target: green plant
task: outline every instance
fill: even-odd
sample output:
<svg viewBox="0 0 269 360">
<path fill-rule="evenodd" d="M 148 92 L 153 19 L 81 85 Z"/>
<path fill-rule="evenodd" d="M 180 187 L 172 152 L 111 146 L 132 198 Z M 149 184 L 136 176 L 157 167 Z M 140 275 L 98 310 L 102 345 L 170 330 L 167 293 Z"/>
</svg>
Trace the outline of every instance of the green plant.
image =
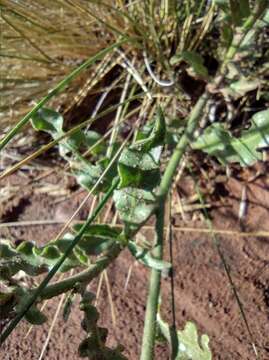
<svg viewBox="0 0 269 360">
<path fill-rule="evenodd" d="M 36 305 L 42 301 L 70 291 L 81 294 L 81 308 L 85 315 L 83 327 L 88 336 L 80 345 L 80 355 L 94 359 L 123 359 L 121 348 L 107 349 L 106 344 L 107 331 L 97 325 L 98 313 L 91 303 L 93 298 L 85 289 L 86 285 L 99 274 L 127 247 L 136 259 L 151 268 L 151 274 L 145 321 L 141 360 L 153 359 L 156 336 L 156 320 L 161 331 L 168 341 L 172 343 L 168 325 L 163 322 L 158 312 L 161 284 L 161 272 L 171 269 L 171 264 L 163 260 L 165 203 L 179 164 L 191 144 L 192 149 L 201 149 L 225 162 L 237 161 L 246 166 L 258 157 L 257 148 L 267 145 L 268 127 L 268 110 L 254 115 L 251 128 L 236 138 L 231 136 L 221 124 L 209 125 L 199 139 L 195 139 L 195 132 L 210 100 L 215 93 L 223 93 L 224 88 L 233 87 L 227 73 L 236 55 L 246 52 L 246 40 L 250 32 L 259 33 L 259 21 L 263 21 L 267 7 L 267 1 L 258 1 L 253 9 L 250 1 L 217 1 L 208 6 L 204 1 L 197 9 L 192 1 L 184 2 L 185 9 L 182 13 L 174 1 L 161 1 L 160 10 L 154 1 L 145 1 L 142 6 L 130 1 L 127 8 L 120 0 L 118 6 L 108 3 L 91 1 L 88 7 L 81 1 L 66 1 L 68 7 L 81 13 L 90 15 L 101 30 L 106 33 L 109 40 L 116 38 L 115 42 L 101 50 L 73 71 L 57 85 L 0 140 L 0 149 L 4 149 L 30 119 L 35 130 L 47 132 L 54 140 L 49 146 L 59 144 L 59 153 L 66 159 L 77 182 L 91 193 L 103 194 L 100 202 L 93 213 L 82 226 L 73 226 L 72 231 L 40 248 L 28 242 L 15 247 L 6 240 L 1 241 L 0 248 L 1 256 L 0 269 L 1 279 L 5 286 L 1 294 L 1 308 L 8 314 L 13 313 L 14 317 L 1 335 L 2 344 L 24 316 L 29 322 L 41 324 L 46 320 Z M 116 104 L 117 117 L 112 130 L 111 142 L 107 142 L 99 134 L 83 129 L 99 117 L 96 115 L 66 131 L 63 118 L 58 112 L 43 106 L 84 70 L 112 53 L 117 48 L 117 60 L 128 73 L 121 83 L 122 93 L 120 104 Z M 197 338 L 197 331 L 193 324 L 187 323 L 185 330 L 176 332 L 177 348 L 171 344 L 173 359 L 211 359 L 212 355 L 208 345 L 208 338 L 204 336 L 200 347 Z M 178 71 L 186 72 L 193 81 L 199 80 L 204 82 L 204 89 L 187 117 L 174 126 L 173 118 L 177 116 L 177 102 L 186 103 L 186 112 L 191 105 L 186 102 L 190 99 L 184 92 L 176 75 Z M 214 76 L 210 75 L 203 58 L 204 42 L 213 40 L 209 28 L 220 31 L 221 43 L 215 55 L 225 52 L 224 60 L 219 55 L 219 67 Z M 127 146 L 119 146 L 120 124 L 133 113 L 130 104 L 135 105 L 140 112 L 137 120 L 142 121 L 143 111 L 147 113 L 147 124 L 131 131 L 132 143 Z M 105 224 L 92 224 L 111 196 L 124 226 L 122 231 Z M 149 247 L 140 246 L 133 240 L 135 235 L 153 215 L 156 219 L 156 241 Z M 21 269 L 31 276 L 47 273 L 40 285 L 32 289 L 26 289 L 19 284 L 14 277 Z M 51 284 L 48 283 L 59 270 L 63 272 L 78 266 L 84 268 L 81 272 Z M 14 2 L 3 1 L 2 10 L 14 16 Z M 163 172 L 161 170 L 163 155 L 169 149 L 173 152 Z M 99 6 L 107 11 L 107 21 L 103 21 L 98 15 Z M 19 7 L 21 14 L 34 22 L 32 15 L 23 13 L 25 9 Z M 2 178 L 18 168 L 19 164 L 2 174 Z M 125 57 L 133 51 L 135 55 L 132 63 Z M 169 97 L 163 89 L 169 84 L 171 88 Z M 47 62 L 51 61 L 52 53 L 44 54 Z M 119 25 L 124 25 L 127 31 L 124 37 Z M 150 68 L 154 58 L 156 63 L 155 72 Z M 251 159 L 244 151 L 246 146 L 250 149 Z M 95 263 L 91 263 L 90 256 L 97 256 Z M 8 24 L 10 19 L 4 14 L 3 18 Z M 185 30 L 182 36 L 178 36 L 178 30 Z M 139 94 L 137 87 L 142 87 L 143 94 Z M 90 147 L 92 153 L 83 152 Z M 36 154 L 44 152 L 47 146 Z M 160 80 L 161 75 L 168 80 Z M 103 75 L 97 78 L 100 83 Z"/>
</svg>

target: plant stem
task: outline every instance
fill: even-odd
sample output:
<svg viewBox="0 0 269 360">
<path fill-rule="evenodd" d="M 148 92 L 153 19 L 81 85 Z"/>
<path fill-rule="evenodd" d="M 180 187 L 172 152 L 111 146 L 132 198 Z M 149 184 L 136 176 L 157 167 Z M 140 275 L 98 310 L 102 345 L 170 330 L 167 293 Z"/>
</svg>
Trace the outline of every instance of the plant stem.
<svg viewBox="0 0 269 360">
<path fill-rule="evenodd" d="M 141 356 L 140 360 L 153 359 L 156 327 L 156 311 L 158 307 L 159 296 L 161 283 L 161 271 L 153 270 L 151 272 L 149 288 L 149 294 L 147 300 L 146 313 L 145 318 L 143 339 Z M 163 255 L 163 233 L 164 225 L 165 203 L 164 201 L 161 201 L 160 205 L 157 211 L 156 218 L 156 224 L 155 228 L 156 236 L 156 245 L 153 252 L 154 257 L 158 259 L 162 259 Z"/>
<path fill-rule="evenodd" d="M 40 296 L 42 297 L 42 294 L 49 282 L 59 269 L 82 237 L 84 233 L 87 229 L 90 224 L 94 221 L 109 199 L 113 193 L 114 189 L 118 186 L 119 182 L 119 178 L 115 181 L 114 181 L 111 187 L 104 196 L 102 200 L 98 205 L 93 213 L 87 220 L 83 225 L 78 233 L 74 238 L 72 242 L 67 249 L 63 255 L 53 267 L 38 287 L 33 292 L 25 303 L 21 310 L 9 324 L 5 330 L 1 333 L 0 338 L 0 345 L 4 344 L 3 343 L 15 328 L 19 322 L 20 322 L 27 312 Z"/>
<path fill-rule="evenodd" d="M 166 169 L 161 181 L 159 195 L 159 207 L 157 211 L 156 226 L 156 233 L 157 243 L 154 251 L 154 255 L 157 259 L 162 260 L 163 252 L 163 235 L 165 208 L 165 200 L 171 185 L 178 166 L 188 145 L 192 141 L 194 132 L 197 127 L 204 109 L 210 97 L 210 93 L 206 87 L 205 93 L 199 99 L 190 115 L 185 132 L 184 133 L 175 149 Z M 145 317 L 143 342 L 140 360 L 152 360 L 154 357 L 154 348 L 156 328 L 156 316 L 158 308 L 158 304 L 161 284 L 161 272 L 153 269 L 151 272 L 150 284 Z M 223 63 L 218 74 L 212 84 L 215 87 L 220 86 L 224 78 L 228 63 L 232 60 L 248 32 L 253 26 L 258 18 L 263 14 L 269 3 L 264 0 L 260 0 L 255 10 L 245 22 L 238 37 L 235 36 L 230 48 L 228 49 Z"/>
<path fill-rule="evenodd" d="M 122 246 L 118 243 L 114 243 L 106 252 L 106 254 L 97 260 L 96 263 L 90 266 L 85 270 L 75 275 L 60 281 L 47 286 L 44 290 L 41 295 L 42 300 L 51 298 L 59 295 L 73 289 L 76 284 L 83 283 L 88 283 L 102 272 L 109 264 L 115 260 L 122 250 Z"/>
<path fill-rule="evenodd" d="M 155 258 L 162 259 L 163 253 L 163 232 L 164 226 L 165 204 L 166 197 L 168 193 L 178 166 L 181 159 L 189 143 L 192 139 L 194 131 L 196 128 L 206 103 L 210 95 L 207 91 L 199 99 L 194 108 L 188 121 L 186 129 L 177 146 L 169 162 L 161 181 L 159 195 L 159 206 L 157 210 L 156 227 L 156 238 L 157 242 L 153 254 Z M 143 341 L 140 360 L 148 360 L 153 359 L 156 327 L 156 317 L 158 305 L 161 281 L 161 271 L 152 269 L 151 274 L 145 319 Z"/>
</svg>

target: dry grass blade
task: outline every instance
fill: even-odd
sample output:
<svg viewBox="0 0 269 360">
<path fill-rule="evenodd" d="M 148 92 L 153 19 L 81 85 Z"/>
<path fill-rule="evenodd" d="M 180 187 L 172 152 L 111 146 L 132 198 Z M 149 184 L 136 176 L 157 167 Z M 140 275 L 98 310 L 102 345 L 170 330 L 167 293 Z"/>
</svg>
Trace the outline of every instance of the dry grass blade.
<svg viewBox="0 0 269 360">
<path fill-rule="evenodd" d="M 54 314 L 53 319 L 50 326 L 47 336 L 41 351 L 40 356 L 39 354 L 38 360 L 42 360 L 43 357 L 48 346 L 54 328 L 62 306 L 66 295 L 64 294 L 62 294 L 56 310 Z"/>
</svg>

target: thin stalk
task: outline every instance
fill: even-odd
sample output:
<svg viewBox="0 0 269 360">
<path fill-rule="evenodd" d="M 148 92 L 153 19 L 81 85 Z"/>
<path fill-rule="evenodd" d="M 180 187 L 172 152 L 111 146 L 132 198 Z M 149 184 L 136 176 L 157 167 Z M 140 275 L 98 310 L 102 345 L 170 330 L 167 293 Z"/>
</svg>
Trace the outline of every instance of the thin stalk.
<svg viewBox="0 0 269 360">
<path fill-rule="evenodd" d="M 0 336 L 0 345 L 4 344 L 3 343 L 15 328 L 19 322 L 20 322 L 27 312 L 40 296 L 42 296 L 42 293 L 54 275 L 55 275 L 66 259 L 71 253 L 74 248 L 78 243 L 87 229 L 90 224 L 94 221 L 109 199 L 113 193 L 113 192 L 119 183 L 119 179 L 117 179 L 112 185 L 108 192 L 104 196 L 102 200 L 98 205 L 93 213 L 87 220 L 81 228 L 63 255 L 53 267 L 41 283 L 28 299 L 25 303 L 22 309 L 9 324 Z M 98 271 L 99 267 L 94 271 Z M 98 264 L 99 262 L 95 263 Z"/>
<path fill-rule="evenodd" d="M 60 301 L 58 305 L 55 313 L 50 327 L 45 342 L 43 346 L 40 354 L 38 360 L 42 360 L 44 356 L 46 350 L 48 346 L 54 328 L 58 317 L 62 306 L 66 296 L 66 294 L 62 294 Z"/>
<path fill-rule="evenodd" d="M 156 328 L 156 309 L 158 308 L 159 296 L 161 284 L 161 271 L 156 270 L 152 270 L 151 273 L 149 287 L 149 292 L 147 300 L 146 313 L 145 318 L 143 339 L 142 346 L 141 360 L 152 359 L 154 358 L 154 348 Z M 165 206 L 165 202 L 161 200 L 156 216 L 156 224 L 155 228 L 156 238 L 156 245 L 153 252 L 152 252 L 155 258 L 162 259 L 163 255 L 163 236 L 164 224 Z"/>
<path fill-rule="evenodd" d="M 172 204 L 171 195 L 172 191 L 170 191 L 169 196 L 169 213 L 167 229 L 167 239 L 169 243 L 169 251 L 171 267 L 170 279 L 171 289 L 171 300 L 172 320 L 172 324 L 170 328 L 171 344 L 171 360 L 176 360 L 177 355 L 178 351 L 178 339 L 176 327 L 176 314 L 175 293 L 174 270 L 173 242 L 173 238 L 172 215 Z"/>
<path fill-rule="evenodd" d="M 166 198 L 172 183 L 177 168 L 189 143 L 192 139 L 193 133 L 197 126 L 206 103 L 209 97 L 209 93 L 206 92 L 199 100 L 195 106 L 193 111 L 188 121 L 186 130 L 184 134 L 181 138 L 169 162 L 160 184 L 159 201 L 159 207 L 157 211 L 156 222 L 156 245 L 154 249 L 154 257 L 158 259 L 162 259 L 163 253 L 163 234 L 164 226 L 165 204 Z M 158 306 L 161 282 L 161 272 L 157 270 L 152 270 L 150 279 L 149 292 L 147 303 L 145 318 L 142 350 L 140 360 L 146 360 L 153 359 L 154 355 L 154 348 L 156 328 L 156 317 Z"/>
<path fill-rule="evenodd" d="M 118 126 L 121 120 L 123 105 L 120 105 L 117 109 L 115 120 L 113 124 L 113 128 L 110 139 L 107 151 L 107 158 L 109 158 L 112 156 L 115 144 L 119 129 L 119 126 Z M 128 72 L 126 79 L 123 90 L 121 95 L 120 102 L 121 103 L 123 103 L 125 101 L 127 94 L 127 93 L 131 78 L 131 74 L 129 73 Z M 134 60 L 132 64 L 134 65 Z"/>
<path fill-rule="evenodd" d="M 47 286 L 41 294 L 40 297 L 43 300 L 52 298 L 70 290 L 73 289 L 76 284 L 83 283 L 88 283 L 99 275 L 103 270 L 107 268 L 107 266 L 115 260 L 122 250 L 122 246 L 118 243 L 114 243 L 107 251 L 105 255 L 99 258 L 95 263 L 96 264 L 91 265 L 85 270 L 77 274 L 58 282 L 52 284 Z"/>
<path fill-rule="evenodd" d="M 43 106 L 52 98 L 57 94 L 58 94 L 76 77 L 85 69 L 101 58 L 113 49 L 119 47 L 128 40 L 123 39 L 102 50 L 95 55 L 91 57 L 87 60 L 81 65 L 74 70 L 60 82 L 50 91 L 49 91 L 48 95 L 41 99 L 32 110 L 23 117 L 2 139 L 0 142 L 0 152 L 4 148 L 13 137 L 26 125 L 37 111 Z"/>
<path fill-rule="evenodd" d="M 174 151 L 163 176 L 161 181 L 159 195 L 159 207 L 157 211 L 156 226 L 156 233 L 157 243 L 154 252 L 154 256 L 158 259 L 162 260 L 163 248 L 163 234 L 165 201 L 178 166 L 183 156 L 188 145 L 192 141 L 194 132 L 197 127 L 204 109 L 210 97 L 209 86 L 204 93 L 199 99 L 192 111 L 186 126 L 186 129 Z M 158 308 L 158 303 L 160 291 L 161 279 L 161 272 L 153 269 L 151 273 L 148 298 L 146 310 L 142 350 L 140 360 L 152 360 L 154 357 L 154 348 L 156 329 L 156 316 Z M 221 83 L 225 75 L 227 65 L 234 57 L 237 51 L 249 30 L 255 23 L 258 18 L 262 15 L 268 4 L 265 0 L 261 0 L 255 9 L 254 13 L 247 19 L 241 30 L 240 36 L 235 38 L 227 52 L 223 63 L 218 74 L 213 82 L 213 86 L 218 87 Z"/>
</svg>

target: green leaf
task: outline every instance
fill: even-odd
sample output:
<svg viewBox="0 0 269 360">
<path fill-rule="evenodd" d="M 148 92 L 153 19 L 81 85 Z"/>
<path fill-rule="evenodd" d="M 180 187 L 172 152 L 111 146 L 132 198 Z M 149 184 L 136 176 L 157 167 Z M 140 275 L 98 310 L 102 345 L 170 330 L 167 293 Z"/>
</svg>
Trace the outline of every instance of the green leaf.
<svg viewBox="0 0 269 360">
<path fill-rule="evenodd" d="M 191 66 L 196 74 L 203 77 L 208 77 L 208 73 L 207 69 L 204 65 L 204 61 L 201 55 L 196 52 L 192 51 L 189 51 L 185 50 L 187 51 L 182 51 L 179 55 L 175 55 L 171 60 L 171 64 L 173 65 L 180 61 L 180 60 L 184 60 L 187 64 Z"/>
<path fill-rule="evenodd" d="M 16 289 L 16 287 L 7 285 L 8 283 L 9 282 L 5 283 L 4 281 L 1 281 L 0 286 L 0 300 L 1 312 L 2 310 L 4 305 L 8 303 L 13 299 Z M 0 320 L 3 316 L 4 318 L 6 314 L 0 312 Z"/>
<path fill-rule="evenodd" d="M 2 239 L 0 241 L 0 259 L 6 259 L 14 257 L 17 253 L 16 252 L 11 246 L 10 241 Z"/>
<path fill-rule="evenodd" d="M 130 231 L 134 231 L 138 226 L 146 220 L 153 211 L 155 207 L 156 203 L 156 197 L 153 192 L 145 190 L 134 188 L 130 187 L 118 190 L 115 190 L 113 196 L 115 203 L 117 209 L 121 218 L 126 226 L 125 231 L 127 235 Z"/>
<path fill-rule="evenodd" d="M 193 51 L 183 51 L 181 54 L 182 58 L 192 67 L 196 74 L 201 76 L 206 77 L 208 76 L 208 72 L 206 67 L 203 65 L 204 61 L 200 54 L 197 53 Z"/>
<path fill-rule="evenodd" d="M 16 249 L 8 240 L 0 240 L 0 252 L 1 256 L 0 261 L 0 279 L 9 279 L 21 270 L 31 276 L 36 276 L 48 271 L 59 259 L 62 255 L 60 248 L 56 246 L 56 243 L 49 243 L 43 247 L 37 247 L 31 242 L 22 242 Z M 77 266 L 86 264 L 81 262 L 81 258 L 76 256 L 74 251 L 66 260 L 60 269 L 61 273 L 67 271 Z"/>
<path fill-rule="evenodd" d="M 160 159 L 162 147 L 165 140 L 166 133 L 165 120 L 161 108 L 159 108 L 153 129 L 149 132 L 148 128 L 143 132 L 139 133 L 138 140 L 121 154 L 118 164 L 118 170 L 120 178 L 119 190 L 114 191 L 114 198 L 115 204 L 121 218 L 124 222 L 126 226 L 125 231 L 127 234 L 137 228 L 139 224 L 146 220 L 153 210 L 156 202 L 155 189 L 158 185 L 160 180 Z"/>
<path fill-rule="evenodd" d="M 120 233 L 120 230 L 112 227 L 108 225 L 100 224 L 96 224 L 90 226 L 85 232 L 78 245 L 76 246 L 88 255 L 98 255 L 103 252 L 107 249 L 115 242 L 117 237 Z M 79 232 L 79 231 L 83 225 L 81 224 L 76 224 L 73 228 L 75 232 Z"/>
<path fill-rule="evenodd" d="M 32 124 L 35 130 L 47 132 L 54 138 L 58 137 L 64 133 L 63 128 L 63 118 L 61 114 L 52 109 L 48 108 L 41 108 L 32 118 Z M 83 147 L 86 149 L 93 146 L 96 142 L 100 140 L 101 135 L 94 131 L 90 131 L 84 132 L 79 129 L 69 137 L 66 141 L 69 146 L 73 149 L 78 151 Z M 104 144 L 101 144 L 96 147 L 95 151 L 99 152 L 104 148 Z"/>
<path fill-rule="evenodd" d="M 228 22 L 224 22 L 221 29 L 221 36 L 224 43 L 224 47 L 228 49 L 231 44 L 233 39 L 233 30 L 229 23 Z"/>
<path fill-rule="evenodd" d="M 83 151 L 87 150 L 91 147 L 93 147 L 92 152 L 92 154 L 100 154 L 105 148 L 105 144 L 102 142 L 95 146 L 93 145 L 101 139 L 101 135 L 94 131 L 90 131 L 84 132 L 83 131 L 79 129 L 74 133 L 70 136 L 68 138 L 65 142 L 65 143 L 61 145 L 60 152 L 61 155 L 68 151 Z"/>
<path fill-rule="evenodd" d="M 91 293 L 87 292 L 83 294 L 81 303 L 80 304 L 80 308 L 84 313 L 84 318 L 82 322 L 82 326 L 83 330 L 87 332 L 87 337 L 80 343 L 79 348 L 79 353 L 80 357 L 88 357 L 89 359 L 116 360 L 127 360 L 125 356 L 121 355 L 124 348 L 120 345 L 114 348 L 110 349 L 106 344 L 108 333 L 108 329 L 101 327 L 99 327 L 97 323 L 99 318 L 99 314 L 97 310 L 91 303 L 94 298 Z"/>
<path fill-rule="evenodd" d="M 36 114 L 34 114 L 31 121 L 34 128 L 35 129 L 39 131 L 44 131 L 49 133 L 54 138 L 63 134 L 63 129 L 62 131 L 63 123 L 63 119 L 62 115 L 55 111 L 51 109 L 47 108 L 40 108 Z"/>
<path fill-rule="evenodd" d="M 147 267 L 152 268 L 156 270 L 163 271 L 161 270 L 171 269 L 171 264 L 165 261 L 154 258 L 150 253 L 149 250 L 143 248 L 139 246 L 134 242 L 133 241 L 129 241 L 128 243 L 128 247 L 133 256 L 140 262 L 147 266 Z"/>
<path fill-rule="evenodd" d="M 243 166 L 248 166 L 253 164 L 257 161 L 262 159 L 262 154 L 261 149 L 269 146 L 269 110 L 265 110 L 255 114 L 251 120 L 251 127 L 247 130 L 243 131 L 240 137 L 238 138 L 233 137 L 228 131 L 224 129 L 223 125 L 218 123 L 210 125 L 199 138 L 192 145 L 193 149 L 201 150 L 216 157 L 223 165 L 232 162 L 238 162 Z"/>
<path fill-rule="evenodd" d="M 21 270 L 28 274 L 32 276 L 36 276 L 46 271 L 47 271 L 48 267 L 40 261 L 40 259 L 33 254 L 32 250 L 34 246 L 31 242 L 27 242 L 27 246 L 25 246 L 23 242 L 17 249 L 7 240 L 0 240 L 0 279 L 10 279 L 14 275 Z M 22 253 L 20 253 L 20 249 L 22 249 Z"/>
<path fill-rule="evenodd" d="M 230 89 L 236 94 L 232 94 L 234 98 L 242 97 L 248 92 L 252 91 L 256 89 L 260 86 L 261 83 L 259 79 L 248 79 L 245 77 L 241 77 L 239 80 L 235 81 L 234 81 L 229 85 Z"/>
<path fill-rule="evenodd" d="M 155 120 L 153 129 L 150 132 L 149 136 L 140 140 L 136 141 L 133 145 L 132 144 L 129 149 L 139 151 L 145 153 L 156 147 L 163 145 L 164 143 L 166 131 L 165 121 L 163 113 L 161 108 L 159 107 L 158 106 L 156 120 Z"/>
<path fill-rule="evenodd" d="M 128 149 L 124 150 L 119 160 L 118 167 L 119 174 L 121 181 L 119 186 L 120 188 L 129 187 L 129 186 L 134 187 L 148 189 L 154 189 L 158 184 L 160 180 L 159 163 L 161 151 L 161 145 L 152 149 L 146 153 L 132 149 L 133 150 Z"/>
<path fill-rule="evenodd" d="M 197 329 L 194 323 L 190 322 L 187 322 L 184 329 L 181 331 L 177 330 L 177 344 L 178 348 L 175 360 L 212 360 L 212 354 L 209 347 L 209 339 L 207 335 L 203 334 L 199 340 Z M 160 330 L 163 335 L 169 343 L 173 346 L 171 343 L 171 330 L 168 324 L 162 320 L 159 313 L 157 315 L 157 323 Z"/>
<path fill-rule="evenodd" d="M 102 158 L 95 166 L 89 163 L 86 167 L 84 164 L 80 164 L 80 170 L 73 170 L 73 174 L 76 178 L 77 182 L 88 191 L 91 191 L 92 187 L 97 183 L 107 167 L 111 161 L 107 158 Z M 107 192 L 110 187 L 114 178 L 116 177 L 117 173 L 117 165 L 115 164 L 111 166 L 111 167 L 104 177 L 100 182 L 95 191 L 95 193 L 102 192 Z"/>
<path fill-rule="evenodd" d="M 100 165 L 90 165 L 86 167 L 84 167 L 83 166 L 81 170 L 73 170 L 73 175 L 75 176 L 78 183 L 79 184 L 87 190 L 90 191 L 91 189 L 99 179 L 101 176 L 104 170 Z M 101 186 L 103 185 L 101 183 L 99 189 L 97 189 L 97 193 Z"/>
<path fill-rule="evenodd" d="M 95 144 L 101 139 L 101 135 L 99 133 L 90 130 L 85 133 L 85 144 L 87 148 L 92 148 L 92 152 L 93 154 L 98 155 L 104 152 L 106 148 L 106 146 L 104 141 L 100 142 L 96 145 Z"/>
</svg>

